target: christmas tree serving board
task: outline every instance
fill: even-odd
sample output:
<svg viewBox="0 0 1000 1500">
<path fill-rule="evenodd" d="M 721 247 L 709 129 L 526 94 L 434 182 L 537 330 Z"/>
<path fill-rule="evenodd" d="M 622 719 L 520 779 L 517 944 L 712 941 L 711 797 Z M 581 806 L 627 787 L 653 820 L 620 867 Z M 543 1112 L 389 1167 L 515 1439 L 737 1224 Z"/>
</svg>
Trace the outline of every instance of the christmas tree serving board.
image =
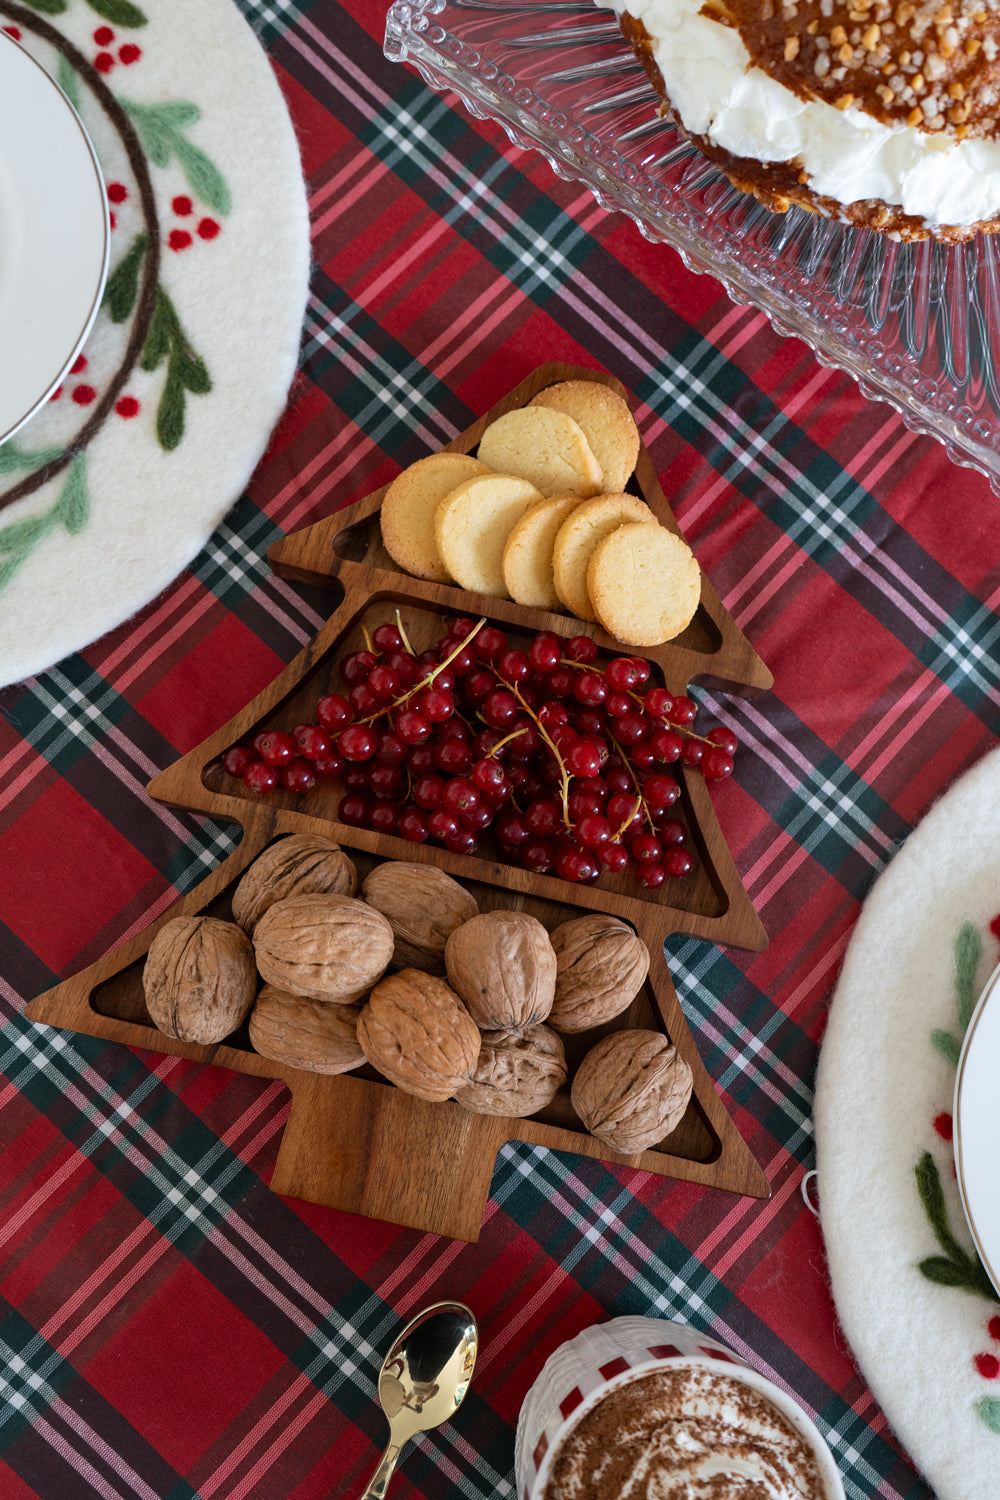
<svg viewBox="0 0 1000 1500">
<path fill-rule="evenodd" d="M 261 798 L 224 772 L 224 751 L 264 728 L 288 728 L 313 718 L 319 697 L 340 687 L 336 664 L 361 647 L 377 624 L 400 621 L 417 653 L 442 635 L 444 621 L 457 615 L 489 619 L 519 645 L 545 629 L 564 637 L 590 633 L 605 659 L 623 653 L 616 641 L 580 621 L 416 580 L 398 571 L 381 546 L 378 516 L 383 490 L 276 545 L 271 564 L 285 576 L 330 587 L 338 598 L 333 614 L 314 640 L 258 697 L 218 732 L 149 783 L 149 793 L 159 801 L 240 824 L 244 837 L 232 856 L 137 939 L 31 1002 L 28 1019 L 286 1081 L 292 1101 L 271 1186 L 282 1194 L 466 1240 L 478 1238 L 497 1151 L 506 1140 L 521 1140 L 757 1197 L 767 1197 L 770 1188 L 715 1091 L 678 1003 L 662 950 L 666 935 L 681 933 L 750 949 L 763 948 L 767 939 L 733 864 L 700 772 L 678 768 L 679 810 L 689 830 L 697 865 L 693 875 L 648 891 L 630 874 L 603 874 L 597 884 L 574 884 L 512 865 L 486 834 L 476 855 L 459 855 L 433 843 L 416 843 L 338 822 L 342 783 L 323 779 L 302 797 L 282 790 Z M 612 1028 L 647 1027 L 663 1030 L 692 1068 L 695 1083 L 689 1109 L 671 1135 L 637 1156 L 622 1157 L 587 1133 L 572 1108 L 568 1083 L 548 1108 L 528 1120 L 473 1115 L 452 1102 L 429 1104 L 401 1092 L 368 1067 L 332 1077 L 286 1067 L 255 1054 L 243 1029 L 221 1045 L 206 1047 L 170 1039 L 152 1027 L 142 993 L 142 968 L 150 943 L 162 924 L 177 914 L 231 915 L 231 894 L 244 869 L 274 839 L 299 831 L 321 832 L 343 844 L 363 875 L 384 858 L 437 865 L 467 886 L 483 910 L 499 907 L 528 911 L 550 929 L 588 910 L 609 913 L 631 924 L 650 950 L 650 977 L 626 1014 L 598 1029 L 566 1039 L 570 1076 L 585 1051 Z M 770 675 L 704 578 L 699 612 L 681 638 L 644 653 L 670 693 L 679 694 L 696 680 L 748 696 L 770 687 Z M 556 380 L 594 378 L 625 394 L 612 378 L 591 370 L 551 364 L 537 371 L 448 447 L 473 453 L 486 424 Z M 678 530 L 645 448 L 641 448 L 631 487 L 669 528 Z"/>
</svg>

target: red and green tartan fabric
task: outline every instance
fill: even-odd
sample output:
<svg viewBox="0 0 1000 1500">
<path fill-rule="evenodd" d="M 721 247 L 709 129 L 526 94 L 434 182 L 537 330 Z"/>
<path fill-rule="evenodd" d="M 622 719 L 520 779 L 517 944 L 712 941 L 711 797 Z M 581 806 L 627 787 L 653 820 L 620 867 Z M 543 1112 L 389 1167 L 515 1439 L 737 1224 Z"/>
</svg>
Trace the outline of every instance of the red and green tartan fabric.
<svg viewBox="0 0 1000 1500">
<path fill-rule="evenodd" d="M 521 1398 L 553 1347 L 588 1323 L 622 1312 L 681 1318 L 725 1341 L 799 1396 L 828 1437 L 850 1499 L 928 1500 L 932 1492 L 897 1445 L 837 1329 L 818 1226 L 800 1191 L 813 1162 L 812 1083 L 825 1009 L 868 886 L 937 795 L 995 744 L 1000 694 L 998 501 L 987 485 L 815 357 L 573 185 L 382 55 L 385 6 L 374 0 L 239 0 L 274 62 L 300 138 L 312 209 L 314 269 L 300 364 L 288 411 L 246 493 L 187 572 L 134 620 L 42 676 L 0 693 L 0 1495 L 5 1500 L 313 1500 L 358 1492 L 386 1437 L 374 1390 L 381 1357 L 403 1318 L 426 1301 L 462 1297 L 480 1317 L 484 1346 L 471 1392 L 455 1421 L 408 1450 L 393 1485 L 398 1497 L 513 1497 L 513 1434 Z M 465 1245 L 275 1197 L 266 1187 L 288 1104 L 282 1087 L 26 1023 L 28 1000 L 143 928 L 232 849 L 234 830 L 150 803 L 146 780 L 210 734 L 273 678 L 319 627 L 325 599 L 272 577 L 265 559 L 270 542 L 361 496 L 458 432 L 539 364 L 552 360 L 606 367 L 632 392 L 643 437 L 697 558 L 776 679 L 771 695 L 708 700 L 743 743 L 734 778 L 713 793 L 725 836 L 772 942 L 759 956 L 680 938 L 667 945 L 674 981 L 712 1076 L 774 1190 L 766 1204 L 516 1144 L 500 1152 L 480 1243 Z M 92 0 L 96 23 L 124 0 Z"/>
</svg>

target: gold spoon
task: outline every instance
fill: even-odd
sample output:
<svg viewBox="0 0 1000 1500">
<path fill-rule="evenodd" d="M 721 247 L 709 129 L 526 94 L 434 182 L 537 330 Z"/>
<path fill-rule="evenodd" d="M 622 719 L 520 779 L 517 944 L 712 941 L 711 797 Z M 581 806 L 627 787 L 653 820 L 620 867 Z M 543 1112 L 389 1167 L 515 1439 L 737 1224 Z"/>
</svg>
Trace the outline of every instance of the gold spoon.
<svg viewBox="0 0 1000 1500">
<path fill-rule="evenodd" d="M 461 1302 L 441 1302 L 426 1308 L 406 1325 L 385 1357 L 378 1383 L 378 1399 L 389 1421 L 390 1439 L 381 1460 L 360 1500 L 383 1500 L 402 1447 L 412 1438 L 447 1421 L 461 1405 L 472 1377 L 478 1349 L 478 1327 L 472 1311 Z"/>
</svg>

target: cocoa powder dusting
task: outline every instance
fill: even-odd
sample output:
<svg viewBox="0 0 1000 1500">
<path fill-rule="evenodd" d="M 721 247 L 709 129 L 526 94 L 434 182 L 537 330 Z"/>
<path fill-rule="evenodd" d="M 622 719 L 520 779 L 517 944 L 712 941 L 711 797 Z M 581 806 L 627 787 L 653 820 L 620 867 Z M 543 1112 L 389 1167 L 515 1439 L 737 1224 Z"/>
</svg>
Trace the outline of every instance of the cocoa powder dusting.
<svg viewBox="0 0 1000 1500">
<path fill-rule="evenodd" d="M 808 1444 L 772 1403 L 737 1379 L 700 1366 L 681 1366 L 639 1376 L 616 1389 L 585 1414 L 555 1455 L 542 1500 L 826 1500 L 826 1487 Z"/>
</svg>

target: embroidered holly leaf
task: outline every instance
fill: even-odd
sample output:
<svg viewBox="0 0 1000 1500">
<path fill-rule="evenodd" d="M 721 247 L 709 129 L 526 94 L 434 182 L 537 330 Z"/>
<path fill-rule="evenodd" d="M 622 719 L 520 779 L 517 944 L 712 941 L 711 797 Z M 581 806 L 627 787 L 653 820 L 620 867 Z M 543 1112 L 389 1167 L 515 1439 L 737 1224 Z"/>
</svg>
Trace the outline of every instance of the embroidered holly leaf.
<svg viewBox="0 0 1000 1500">
<path fill-rule="evenodd" d="M 122 101 L 123 106 L 135 121 L 148 156 L 155 166 L 166 167 L 173 156 L 184 173 L 193 193 L 215 212 L 226 215 L 231 209 L 231 195 L 226 179 L 204 151 L 188 139 L 184 131 L 200 119 L 201 112 L 194 103 L 173 100 L 150 105 Z"/>
<path fill-rule="evenodd" d="M 112 24 L 127 27 L 139 27 L 147 25 L 147 16 L 130 0 L 86 0 L 94 11 Z"/>
<path fill-rule="evenodd" d="M 960 1028 L 963 1035 L 971 1019 L 977 1000 L 976 975 L 981 955 L 981 938 L 977 927 L 970 922 L 965 922 L 959 932 L 954 949 L 956 995 Z"/>
<path fill-rule="evenodd" d="M 1000 1398 L 994 1397 L 983 1397 L 975 1404 L 975 1408 L 982 1421 L 992 1432 L 1000 1434 Z"/>
<path fill-rule="evenodd" d="M 225 215 L 231 211 L 231 197 L 228 185 L 220 171 L 202 150 L 184 137 L 179 137 L 174 143 L 175 156 L 185 175 L 193 193 L 215 212 Z"/>
<path fill-rule="evenodd" d="M 198 395 L 207 394 L 213 387 L 207 368 L 186 337 L 173 304 L 163 287 L 158 286 L 153 315 L 140 359 L 143 370 L 153 371 L 167 360 L 166 380 L 157 411 L 157 438 L 167 452 L 177 447 L 184 433 L 186 392 Z"/>
<path fill-rule="evenodd" d="M 11 524 L 0 531 L 0 553 L 13 553 L 34 547 L 48 529 L 46 518 L 44 516 L 26 518 Z"/>
<path fill-rule="evenodd" d="M 211 389 L 211 379 L 203 360 L 186 346 L 177 353 L 177 375 L 185 389 L 194 394 L 207 394 Z"/>
<path fill-rule="evenodd" d="M 148 245 L 148 236 L 140 234 L 135 239 L 129 250 L 107 281 L 103 300 L 113 322 L 122 323 L 130 316 L 136 301 L 140 272 Z"/>
<path fill-rule="evenodd" d="M 62 14 L 67 8 L 67 0 L 26 0 L 27 4 L 33 9 L 41 13 L 51 15 Z"/>
<path fill-rule="evenodd" d="M 51 531 L 61 525 L 72 535 L 78 534 L 85 525 L 90 511 L 85 478 L 86 454 L 78 453 L 73 459 L 65 482 L 58 498 L 49 510 L 38 516 L 23 519 L 0 529 L 0 593 L 9 584 L 23 564 Z"/>
<path fill-rule="evenodd" d="M 157 369 L 169 353 L 172 334 L 172 307 L 162 287 L 157 287 L 154 309 L 140 358 L 140 365 L 143 370 L 150 371 Z"/>
<path fill-rule="evenodd" d="M 918 1269 L 930 1280 L 943 1285 L 959 1287 L 994 1302 L 998 1300 L 991 1282 L 977 1255 L 967 1253 L 955 1238 L 951 1230 L 943 1191 L 937 1166 L 929 1152 L 925 1152 L 914 1170 L 919 1195 L 935 1236 L 944 1254 L 928 1258 L 918 1263 Z"/>
<path fill-rule="evenodd" d="M 932 1044 L 941 1052 L 952 1065 L 957 1067 L 960 1057 L 961 1047 L 959 1042 L 952 1033 L 937 1029 L 932 1032 L 931 1037 Z"/>
<path fill-rule="evenodd" d="M 54 521 L 61 524 L 69 535 L 77 535 L 85 526 L 89 516 L 89 503 L 85 481 L 84 453 L 78 453 L 73 460 L 64 486 L 55 509 Z"/>
<path fill-rule="evenodd" d="M 81 105 L 78 74 L 75 69 L 66 57 L 60 53 L 58 58 L 57 69 L 57 82 L 73 107 L 79 112 Z"/>
<path fill-rule="evenodd" d="M 935 1256 L 926 1258 L 918 1263 L 918 1269 L 929 1280 L 941 1285 L 956 1287 L 965 1287 L 966 1277 L 962 1267 L 945 1256 Z"/>
<path fill-rule="evenodd" d="M 23 470 L 34 470 L 51 462 L 62 455 L 63 449 L 54 447 L 29 453 L 22 451 L 12 440 L 0 446 L 0 477 Z"/>
</svg>

